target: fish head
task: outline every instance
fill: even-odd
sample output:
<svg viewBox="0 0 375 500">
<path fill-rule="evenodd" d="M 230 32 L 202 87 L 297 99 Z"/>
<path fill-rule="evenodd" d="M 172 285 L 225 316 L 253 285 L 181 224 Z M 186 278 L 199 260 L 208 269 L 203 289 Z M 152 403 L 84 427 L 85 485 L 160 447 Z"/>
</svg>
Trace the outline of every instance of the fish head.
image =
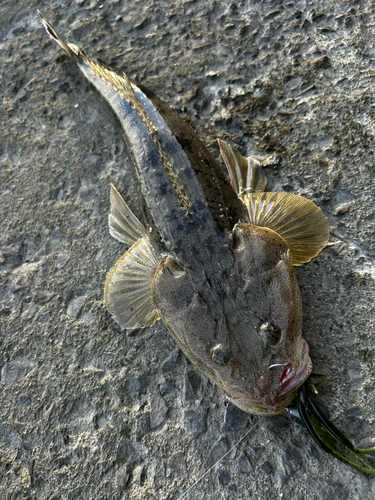
<svg viewBox="0 0 375 500">
<path fill-rule="evenodd" d="M 302 316 L 300 292 L 293 268 L 287 244 L 278 234 L 269 229 L 246 224 L 237 224 L 232 232 L 233 242 L 229 249 L 230 259 L 225 260 L 225 266 L 218 263 L 217 272 L 197 276 L 190 269 L 186 269 L 170 256 L 163 257 L 153 280 L 152 291 L 153 300 L 160 316 L 181 349 L 194 365 L 214 382 L 235 405 L 247 412 L 255 414 L 277 414 L 291 402 L 298 389 L 311 373 L 312 366 L 306 341 L 302 339 Z"/>
</svg>

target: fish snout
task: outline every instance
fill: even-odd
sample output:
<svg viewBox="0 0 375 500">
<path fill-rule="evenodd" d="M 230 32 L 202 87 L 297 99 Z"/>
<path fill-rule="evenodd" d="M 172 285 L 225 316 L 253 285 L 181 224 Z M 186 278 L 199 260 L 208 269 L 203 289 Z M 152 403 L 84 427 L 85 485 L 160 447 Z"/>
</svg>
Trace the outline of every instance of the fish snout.
<svg viewBox="0 0 375 500">
<path fill-rule="evenodd" d="M 312 370 L 312 363 L 309 354 L 309 348 L 307 342 L 302 338 L 302 347 L 300 360 L 297 368 L 290 363 L 283 366 L 280 374 L 279 383 L 276 393 L 277 396 L 285 395 L 293 391 L 295 391 L 303 384 L 310 374 Z M 270 369 L 279 365 L 271 365 Z"/>
</svg>

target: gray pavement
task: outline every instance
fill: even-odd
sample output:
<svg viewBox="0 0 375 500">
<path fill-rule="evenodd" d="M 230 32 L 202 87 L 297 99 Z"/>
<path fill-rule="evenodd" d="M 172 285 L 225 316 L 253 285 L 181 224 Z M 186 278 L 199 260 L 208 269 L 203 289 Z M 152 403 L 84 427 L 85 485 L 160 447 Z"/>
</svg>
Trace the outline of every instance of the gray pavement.
<svg viewBox="0 0 375 500">
<path fill-rule="evenodd" d="M 141 221 L 142 214 L 123 141 L 115 118 L 58 47 L 46 35 L 35 11 L 38 7 L 65 38 L 149 87 L 195 126 L 217 157 L 216 137 L 224 138 L 245 154 L 264 156 L 273 153 L 281 159 L 266 169 L 270 187 L 304 195 L 321 207 L 331 223 L 331 243 L 315 260 L 297 270 L 303 300 L 304 336 L 309 343 L 315 371 L 328 377 L 318 397 L 330 407 L 332 418 L 358 445 L 375 444 L 375 318 L 374 314 L 375 244 L 375 92 L 375 8 L 371 1 L 162 1 L 5 1 L 0 6 L 0 86 L 1 92 L 0 155 L 0 497 L 5 499 L 70 500 L 176 499 L 257 421 L 256 425 L 242 443 L 185 495 L 186 500 L 253 499 L 331 500 L 375 498 L 375 482 L 320 451 L 305 430 L 285 412 L 276 417 L 256 418 L 235 409 L 183 356 L 160 321 L 149 329 L 122 332 L 104 309 L 102 288 L 107 271 L 126 249 L 110 237 L 107 226 L 110 182 L 116 185 Z"/>
</svg>

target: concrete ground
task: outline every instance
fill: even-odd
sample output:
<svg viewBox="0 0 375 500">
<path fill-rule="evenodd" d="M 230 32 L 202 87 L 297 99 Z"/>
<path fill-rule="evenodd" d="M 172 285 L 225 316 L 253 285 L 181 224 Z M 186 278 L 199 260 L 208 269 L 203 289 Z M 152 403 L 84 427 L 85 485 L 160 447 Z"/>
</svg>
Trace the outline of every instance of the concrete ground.
<svg viewBox="0 0 375 500">
<path fill-rule="evenodd" d="M 185 359 L 160 321 L 147 330 L 120 331 L 103 306 L 103 285 L 106 274 L 125 248 L 110 237 L 107 225 L 110 182 L 118 187 L 136 214 L 142 219 L 126 152 L 116 119 L 55 43 L 47 37 L 35 11 L 38 7 L 66 38 L 152 89 L 180 114 L 189 118 L 217 156 L 216 137 L 221 137 L 236 145 L 242 154 L 279 155 L 280 161 L 265 170 L 271 187 L 303 195 L 318 203 L 330 221 L 332 243 L 313 261 L 297 270 L 303 299 L 304 335 L 309 344 L 315 372 L 328 376 L 318 398 L 330 408 L 332 419 L 359 445 L 375 444 L 375 319 L 374 315 L 375 243 L 374 165 L 375 123 L 375 9 L 372 1 L 217 1 L 109 0 L 44 1 L 4 0 L 0 6 L 0 87 L 1 91 L 0 150 L 0 388 L 0 497 L 5 499 L 70 500 L 176 499 L 255 423 L 247 438 L 183 497 L 190 500 L 245 499 L 339 500 L 375 498 L 375 482 L 322 452 L 305 430 L 285 412 L 274 418 L 256 418 L 239 411 Z"/>
</svg>

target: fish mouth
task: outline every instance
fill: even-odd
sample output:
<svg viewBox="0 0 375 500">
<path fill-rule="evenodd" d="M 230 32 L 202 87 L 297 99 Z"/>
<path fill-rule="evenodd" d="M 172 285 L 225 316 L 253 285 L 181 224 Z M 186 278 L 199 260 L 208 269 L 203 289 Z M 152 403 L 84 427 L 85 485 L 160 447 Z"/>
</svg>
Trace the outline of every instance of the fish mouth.
<svg viewBox="0 0 375 500">
<path fill-rule="evenodd" d="M 279 387 L 273 392 L 268 394 L 264 399 L 258 400 L 239 396 L 235 397 L 227 391 L 223 391 L 229 400 L 235 405 L 246 412 L 257 415 L 274 415 L 279 413 L 290 404 L 294 397 L 298 388 L 303 384 L 310 374 L 312 370 L 312 363 L 309 354 L 309 348 L 306 341 L 302 338 L 302 345 L 299 365 L 297 371 L 293 370 L 293 366 L 290 364 L 285 365 L 281 373 Z"/>
<path fill-rule="evenodd" d="M 293 369 L 291 365 L 287 365 L 283 370 L 280 379 L 280 385 L 276 393 L 278 397 L 281 396 L 293 390 L 298 388 L 307 379 L 310 374 L 312 370 L 312 364 L 311 360 L 309 356 L 309 348 L 307 342 L 302 338 L 302 350 L 300 362 L 299 366 L 298 371 L 293 373 Z"/>
</svg>

